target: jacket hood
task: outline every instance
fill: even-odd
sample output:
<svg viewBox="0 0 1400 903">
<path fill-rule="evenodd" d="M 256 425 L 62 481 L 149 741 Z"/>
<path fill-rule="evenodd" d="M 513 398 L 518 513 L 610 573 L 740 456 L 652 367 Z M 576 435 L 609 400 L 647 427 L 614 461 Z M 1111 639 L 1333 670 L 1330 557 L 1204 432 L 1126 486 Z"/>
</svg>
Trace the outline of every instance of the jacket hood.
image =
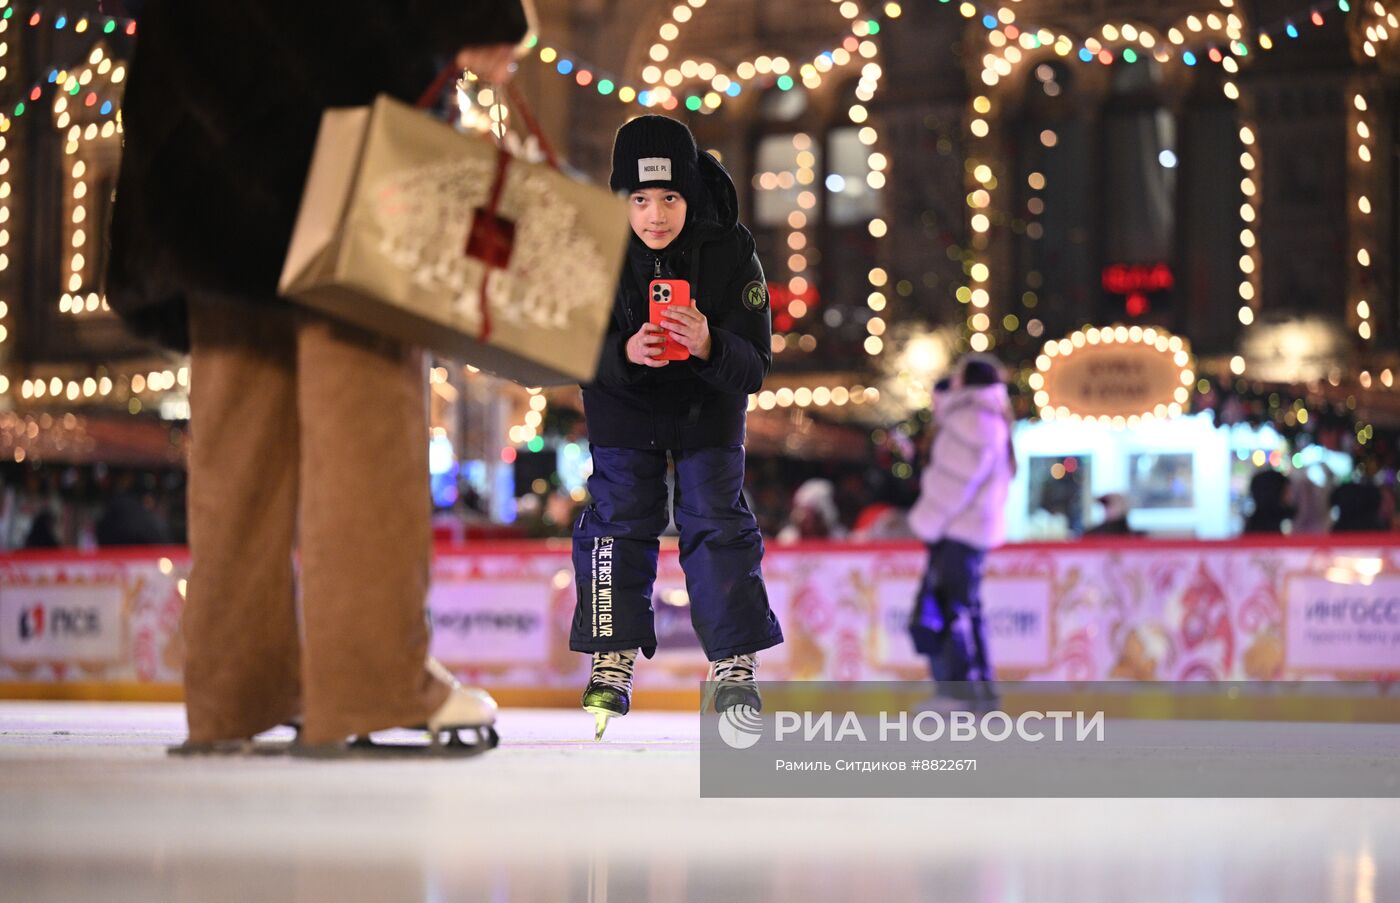
<svg viewBox="0 0 1400 903">
<path fill-rule="evenodd" d="M 703 224 L 706 228 L 715 230 L 715 234 L 725 234 L 738 224 L 738 199 L 736 187 L 732 178 L 719 161 L 710 153 L 706 151 L 699 154 L 699 168 L 705 188 L 706 197 L 700 215 L 696 220 L 697 225 Z"/>
</svg>

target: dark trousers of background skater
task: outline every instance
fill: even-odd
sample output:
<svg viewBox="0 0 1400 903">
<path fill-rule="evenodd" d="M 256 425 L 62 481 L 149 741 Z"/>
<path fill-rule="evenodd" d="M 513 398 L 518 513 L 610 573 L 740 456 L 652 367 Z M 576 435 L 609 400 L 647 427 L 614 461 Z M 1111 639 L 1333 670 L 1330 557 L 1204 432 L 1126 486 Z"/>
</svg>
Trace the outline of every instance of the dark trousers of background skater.
<svg viewBox="0 0 1400 903">
<path fill-rule="evenodd" d="M 990 697 L 992 674 L 985 641 L 981 599 L 982 570 L 986 552 L 954 540 L 945 539 L 928 546 L 929 556 L 925 573 L 914 602 L 909 629 L 916 650 L 928 659 L 931 675 L 940 685 L 939 693 L 951 695 L 969 694 L 978 698 Z"/>
</svg>

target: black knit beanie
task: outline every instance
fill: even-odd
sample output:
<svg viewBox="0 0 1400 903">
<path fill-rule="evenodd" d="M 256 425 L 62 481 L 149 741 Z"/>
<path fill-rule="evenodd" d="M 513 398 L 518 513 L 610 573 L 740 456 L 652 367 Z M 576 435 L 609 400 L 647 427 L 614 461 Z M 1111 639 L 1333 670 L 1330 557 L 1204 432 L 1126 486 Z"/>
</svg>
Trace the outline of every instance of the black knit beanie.
<svg viewBox="0 0 1400 903">
<path fill-rule="evenodd" d="M 623 125 L 617 132 L 614 143 L 610 187 L 615 192 L 632 192 L 640 189 L 663 188 L 675 190 L 692 205 L 702 201 L 703 181 L 699 171 L 698 148 L 693 135 L 685 123 L 660 115 L 643 115 Z"/>
</svg>

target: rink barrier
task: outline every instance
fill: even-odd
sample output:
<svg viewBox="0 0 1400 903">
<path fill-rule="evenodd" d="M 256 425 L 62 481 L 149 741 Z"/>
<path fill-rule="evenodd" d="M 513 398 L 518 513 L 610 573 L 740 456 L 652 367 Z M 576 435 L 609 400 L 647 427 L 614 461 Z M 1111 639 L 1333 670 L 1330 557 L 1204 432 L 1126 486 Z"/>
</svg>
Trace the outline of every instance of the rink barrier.
<svg viewBox="0 0 1400 903">
<path fill-rule="evenodd" d="M 1107 539 L 1010 545 L 989 555 L 984 602 L 992 659 L 1005 680 L 1371 680 L 1383 687 L 1400 680 L 1400 535 L 1361 534 L 1317 537 L 1247 537 L 1225 541 Z M 38 551 L 0 555 L 0 698 L 177 700 L 182 659 L 178 626 L 189 562 L 186 549 L 145 547 L 96 552 Z M 439 544 L 431 594 L 434 654 L 470 683 L 489 687 L 505 705 L 574 706 L 587 673 L 587 658 L 566 648 L 574 597 L 568 540 Z M 787 642 L 760 655 L 760 676 L 775 680 L 919 680 L 928 674 L 903 628 L 927 556 L 917 543 L 833 543 L 769 544 L 764 566 L 771 601 Z M 637 704 L 648 708 L 693 708 L 708 664 L 692 632 L 674 538 L 664 540 L 654 602 L 660 647 L 656 658 L 638 663 Z"/>
</svg>

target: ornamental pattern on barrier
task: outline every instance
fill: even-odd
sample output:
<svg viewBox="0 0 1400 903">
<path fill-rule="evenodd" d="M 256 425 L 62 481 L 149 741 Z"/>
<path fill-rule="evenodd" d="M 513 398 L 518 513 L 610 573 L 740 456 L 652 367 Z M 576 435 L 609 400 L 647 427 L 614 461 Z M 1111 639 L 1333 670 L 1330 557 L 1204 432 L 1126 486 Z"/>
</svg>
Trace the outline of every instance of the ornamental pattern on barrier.
<svg viewBox="0 0 1400 903">
<path fill-rule="evenodd" d="M 1392 547 L 1163 546 L 1137 548 L 1008 548 L 989 555 L 984 607 L 994 628 L 990 640 L 994 664 L 1003 679 L 1288 680 L 1343 677 L 1396 681 L 1400 675 L 1400 549 Z M 151 559 L 44 561 L 16 557 L 0 563 L 0 683 L 91 680 L 171 684 L 179 681 L 181 584 L 188 564 Z M 928 674 L 904 630 L 926 556 L 918 546 L 847 550 L 835 545 L 828 550 L 774 548 L 764 564 L 771 602 L 788 642 L 759 656 L 765 679 L 921 679 Z M 463 677 L 496 686 L 576 689 L 587 669 L 587 657 L 567 650 L 574 591 L 568 549 L 542 546 L 539 551 L 441 552 L 435 560 L 434 615 L 440 615 L 441 650 Z M 116 657 L 90 654 L 92 643 L 75 642 L 73 656 L 36 656 L 21 650 L 21 619 L 35 587 L 89 588 L 94 605 L 122 613 L 102 648 L 117 650 Z M 667 637 L 656 658 L 639 665 L 638 686 L 648 689 L 693 689 L 707 664 L 689 629 L 685 582 L 673 549 L 663 550 L 653 606 L 668 618 Z"/>
</svg>

